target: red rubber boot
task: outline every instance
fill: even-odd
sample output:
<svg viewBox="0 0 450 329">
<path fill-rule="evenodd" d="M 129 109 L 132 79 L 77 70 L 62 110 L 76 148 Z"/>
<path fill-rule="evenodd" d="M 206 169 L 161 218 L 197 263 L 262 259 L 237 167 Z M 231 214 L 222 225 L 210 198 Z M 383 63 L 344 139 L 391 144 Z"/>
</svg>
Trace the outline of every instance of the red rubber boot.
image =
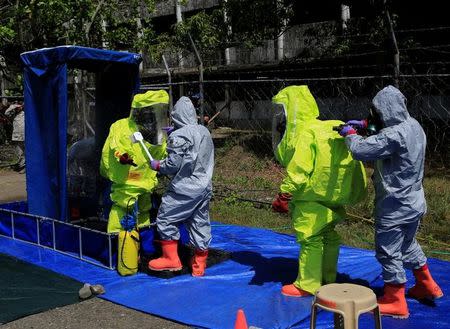
<svg viewBox="0 0 450 329">
<path fill-rule="evenodd" d="M 409 312 L 408 307 L 405 296 L 405 284 L 390 284 L 386 283 L 384 287 L 384 296 L 378 299 L 378 303 L 381 315 L 391 316 L 397 318 L 405 319 L 409 317 Z"/>
<path fill-rule="evenodd" d="M 433 279 L 429 270 L 427 264 L 426 264 L 419 268 L 413 271 L 416 281 L 415 285 L 408 291 L 408 296 L 419 300 L 422 299 L 427 299 L 432 300 L 440 298 L 444 295 L 441 289 Z"/>
<path fill-rule="evenodd" d="M 178 271 L 182 269 L 182 265 L 177 252 L 178 242 L 177 240 L 160 240 L 162 251 L 162 257 L 149 261 L 148 265 L 149 269 L 156 271 L 162 271 L 166 270 L 171 271 Z"/>
<path fill-rule="evenodd" d="M 310 296 L 312 295 L 308 292 L 296 287 L 294 284 L 290 284 L 288 285 L 284 285 L 282 288 L 281 293 L 286 296 L 293 297 L 303 297 Z"/>
<path fill-rule="evenodd" d="M 208 250 L 204 250 L 196 249 L 193 257 L 191 261 L 192 271 L 192 276 L 196 277 L 203 276 L 205 271 L 208 254 Z"/>
</svg>

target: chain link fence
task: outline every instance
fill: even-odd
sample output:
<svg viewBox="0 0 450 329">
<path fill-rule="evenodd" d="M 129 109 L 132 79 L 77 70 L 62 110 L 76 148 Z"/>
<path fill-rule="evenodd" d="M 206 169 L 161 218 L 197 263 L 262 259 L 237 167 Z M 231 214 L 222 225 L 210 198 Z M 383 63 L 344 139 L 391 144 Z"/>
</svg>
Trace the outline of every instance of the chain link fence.
<svg viewBox="0 0 450 329">
<path fill-rule="evenodd" d="M 271 131 L 272 97 L 286 86 L 304 84 L 308 85 L 318 104 L 320 112 L 320 120 L 337 119 L 345 121 L 356 118 L 363 118 L 367 116 L 372 100 L 376 93 L 388 84 L 392 83 L 392 76 L 364 76 L 366 77 L 299 79 L 294 78 L 282 79 L 226 80 L 204 80 L 203 85 L 204 93 L 203 112 L 209 119 L 208 125 L 214 135 L 233 134 L 243 134 L 256 136 L 260 142 L 255 147 L 259 148 L 258 153 L 267 156 L 272 156 Z M 427 135 L 427 161 L 430 165 L 448 168 L 450 121 L 450 73 L 440 75 L 405 75 L 400 77 L 399 88 L 406 96 L 408 109 L 411 115 L 421 123 Z M 143 89 L 171 88 L 174 100 L 193 91 L 199 91 L 199 81 L 187 81 L 168 84 L 142 85 Z"/>
<path fill-rule="evenodd" d="M 209 120 L 208 126 L 214 134 L 223 136 L 240 134 L 251 135 L 261 141 L 255 145 L 261 155 L 272 156 L 271 131 L 271 98 L 286 86 L 304 84 L 308 85 L 319 106 L 321 119 L 339 119 L 344 121 L 367 116 L 372 99 L 377 92 L 392 81 L 392 76 L 377 76 L 304 79 L 297 78 L 275 79 L 268 78 L 248 80 L 205 80 L 203 84 L 204 94 L 203 111 Z M 399 88 L 406 95 L 409 113 L 420 122 L 427 135 L 427 163 L 447 169 L 450 153 L 450 74 L 436 74 L 434 75 L 404 75 L 400 77 Z M 179 97 L 199 90 L 199 81 L 182 81 L 184 82 L 163 83 L 142 85 L 142 89 L 154 89 L 163 88 L 171 91 L 174 102 Z M 3 147 L 7 143 L 12 123 L 4 116 L 1 125 Z M 79 111 L 70 110 L 69 123 L 86 121 L 86 117 L 81 120 Z M 80 126 L 69 124 L 75 130 L 68 132 L 73 135 L 84 135 L 83 130 Z M 86 104 L 94 104 L 93 94 L 88 89 Z M 93 112 L 88 106 L 87 113 Z"/>
</svg>

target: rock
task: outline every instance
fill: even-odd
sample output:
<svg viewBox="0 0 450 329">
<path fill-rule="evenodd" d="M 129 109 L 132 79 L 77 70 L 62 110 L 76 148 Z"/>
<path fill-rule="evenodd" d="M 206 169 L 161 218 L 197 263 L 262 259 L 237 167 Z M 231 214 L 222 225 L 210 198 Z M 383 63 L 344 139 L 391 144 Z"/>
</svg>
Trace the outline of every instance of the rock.
<svg viewBox="0 0 450 329">
<path fill-rule="evenodd" d="M 79 298 L 82 299 L 86 299 L 92 296 L 91 285 L 89 283 L 85 283 L 81 289 L 79 291 Z"/>
<path fill-rule="evenodd" d="M 99 284 L 95 285 L 91 285 L 90 287 L 90 291 L 91 291 L 93 295 L 97 295 L 104 294 L 105 292 L 105 290 L 103 286 Z"/>
</svg>

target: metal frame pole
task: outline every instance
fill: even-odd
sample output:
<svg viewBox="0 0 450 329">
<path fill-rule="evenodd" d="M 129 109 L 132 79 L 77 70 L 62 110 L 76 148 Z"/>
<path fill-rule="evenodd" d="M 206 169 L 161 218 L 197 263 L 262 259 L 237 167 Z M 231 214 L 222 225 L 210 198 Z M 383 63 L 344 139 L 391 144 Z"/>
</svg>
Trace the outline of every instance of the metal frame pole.
<svg viewBox="0 0 450 329">
<path fill-rule="evenodd" d="M 199 66 L 198 65 L 199 71 L 199 82 L 200 102 L 200 120 L 203 125 L 204 123 L 204 98 L 203 81 L 204 83 L 203 73 L 204 69 L 203 68 L 203 63 L 201 57 L 193 40 L 191 35 L 189 33 L 189 38 L 196 56 Z"/>
<path fill-rule="evenodd" d="M 162 58 L 163 62 L 167 73 L 169 89 L 169 111 L 171 112 L 173 108 L 173 102 L 172 85 L 172 79 L 170 69 L 168 65 L 167 61 L 163 53 Z"/>
</svg>

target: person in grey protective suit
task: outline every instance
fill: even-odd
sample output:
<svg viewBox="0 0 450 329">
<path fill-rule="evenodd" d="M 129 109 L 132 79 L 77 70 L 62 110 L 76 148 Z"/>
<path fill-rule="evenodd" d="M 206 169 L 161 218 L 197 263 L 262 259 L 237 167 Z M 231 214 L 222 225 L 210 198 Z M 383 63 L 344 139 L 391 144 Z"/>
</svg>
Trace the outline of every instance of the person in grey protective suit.
<svg viewBox="0 0 450 329">
<path fill-rule="evenodd" d="M 374 211 L 375 225 L 376 259 L 381 263 L 384 283 L 384 296 L 378 299 L 381 314 L 404 318 L 408 317 L 409 313 L 405 295 L 405 287 L 406 277 L 404 268 L 412 269 L 416 280 L 415 285 L 407 292 L 410 297 L 418 299 L 434 299 L 442 297 L 443 293 L 432 277 L 428 268 L 426 258 L 416 239 L 416 235 L 420 221 L 427 209 L 422 182 L 424 174 L 424 164 L 426 144 L 426 136 L 421 126 L 407 111 L 405 96 L 396 87 L 388 86 L 377 93 L 372 102 L 371 114 L 367 120 L 351 120 L 339 133 L 345 137 L 347 146 L 355 159 L 365 161 L 375 161 L 373 180 L 375 191 L 375 207 Z M 372 122 L 378 122 L 380 131 L 376 134 L 365 138 L 357 134 L 358 129 L 367 128 Z"/>
<path fill-rule="evenodd" d="M 151 168 L 164 175 L 172 176 L 171 182 L 162 198 L 156 221 L 158 231 L 161 237 L 162 257 L 150 261 L 148 267 L 155 271 L 169 270 L 173 271 L 180 270 L 182 266 L 177 251 L 178 242 L 180 235 L 178 225 L 182 222 L 186 225 L 190 238 L 190 242 L 195 248 L 195 253 L 191 263 L 193 276 L 202 276 L 206 267 L 206 263 L 211 236 L 211 228 L 209 214 L 209 204 L 212 194 L 212 178 L 214 163 L 214 146 L 209 132 L 207 128 L 197 123 L 196 111 L 190 99 L 182 96 L 175 105 L 171 115 L 175 127 L 166 129 L 168 135 L 167 158 L 160 161 L 156 160 L 151 162 Z"/>
</svg>

